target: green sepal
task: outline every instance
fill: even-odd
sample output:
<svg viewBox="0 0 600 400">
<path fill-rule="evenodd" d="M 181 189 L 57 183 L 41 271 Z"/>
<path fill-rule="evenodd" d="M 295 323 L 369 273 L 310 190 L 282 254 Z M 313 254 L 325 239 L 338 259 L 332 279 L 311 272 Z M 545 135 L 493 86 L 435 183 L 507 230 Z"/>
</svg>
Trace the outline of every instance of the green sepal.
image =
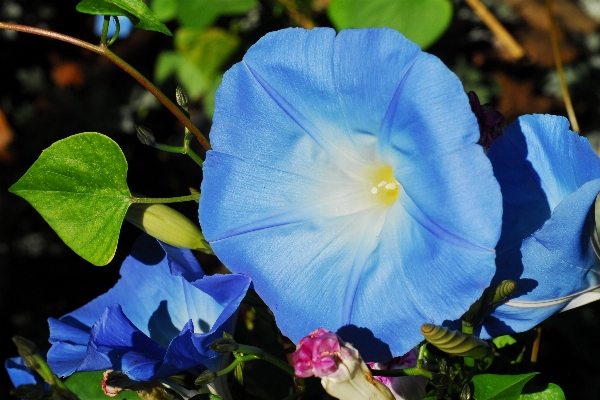
<svg viewBox="0 0 600 400">
<path fill-rule="evenodd" d="M 566 400 L 565 394 L 561 388 L 557 385 L 553 383 L 549 383 L 546 389 L 542 391 L 533 393 L 521 394 L 518 400 Z"/>
<path fill-rule="evenodd" d="M 66 386 L 79 397 L 80 400 L 97 400 L 101 399 L 132 400 L 140 399 L 139 395 L 135 392 L 130 390 L 125 390 L 113 397 L 110 397 L 105 394 L 102 389 L 103 371 L 96 371 L 92 372 L 79 372 L 72 375 L 65 381 Z"/>
<path fill-rule="evenodd" d="M 88 14 L 110 16 L 125 16 L 130 19 L 133 25 L 137 28 L 148 30 L 156 31 L 167 35 L 172 36 L 171 32 L 159 19 L 155 12 L 148 8 L 142 0 L 81 0 L 76 7 L 77 11 Z"/>
<path fill-rule="evenodd" d="M 426 48 L 435 42 L 447 29 L 451 21 L 453 13 L 453 8 L 451 0 L 397 0 L 393 1 L 387 0 L 331 0 L 328 9 L 328 15 L 337 30 L 349 28 L 372 28 L 387 27 L 396 29 L 412 41 L 419 44 L 422 48 Z"/>
<path fill-rule="evenodd" d="M 46 149 L 20 180 L 10 187 L 9 191 L 27 200 L 41 215 L 67 245 L 83 258 L 95 265 L 106 265 L 114 256 L 122 223 L 131 201 L 131 195 L 126 181 L 127 163 L 119 146 L 111 139 L 99 133 L 81 133 L 56 142 Z"/>
<path fill-rule="evenodd" d="M 533 373 L 517 375 L 503 375 L 487 374 L 475 375 L 472 379 L 474 386 L 474 400 L 519 400 L 524 386 L 530 380 L 539 372 L 533 372 Z"/>
</svg>

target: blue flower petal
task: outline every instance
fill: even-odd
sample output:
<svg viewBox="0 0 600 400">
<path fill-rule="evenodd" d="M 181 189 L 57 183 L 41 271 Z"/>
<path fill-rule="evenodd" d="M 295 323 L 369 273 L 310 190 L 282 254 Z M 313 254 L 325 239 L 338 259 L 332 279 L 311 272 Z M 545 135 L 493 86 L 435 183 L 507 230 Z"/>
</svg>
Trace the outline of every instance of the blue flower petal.
<svg viewBox="0 0 600 400">
<path fill-rule="evenodd" d="M 494 249 L 500 233 L 500 192 L 482 148 L 475 144 L 479 138 L 478 124 L 459 81 L 439 60 L 424 53 L 398 33 L 389 29 L 345 31 L 336 36 L 332 29 L 289 29 L 268 34 L 249 50 L 243 60 L 227 72 L 218 91 L 211 139 L 212 149 L 205 160 L 200 218 L 204 234 L 217 255 L 231 270 L 249 275 L 262 299 L 270 306 L 283 333 L 296 341 L 317 327 L 358 333 L 379 343 L 372 359 L 404 354 L 420 340 L 418 327 L 424 322 L 458 318 L 490 282 L 494 269 Z M 387 209 L 373 199 L 378 190 L 372 181 L 387 165 L 393 168 L 391 188 L 398 188 L 399 198 Z M 362 351 L 373 343 L 358 343 L 353 337 L 341 335 Z M 428 292 L 443 289 L 444 295 L 433 297 Z"/>
<path fill-rule="evenodd" d="M 600 264 L 591 237 L 594 231 L 593 204 L 600 190 L 600 161 L 586 139 L 568 130 L 568 123 L 564 118 L 546 115 L 521 116 L 490 148 L 489 156 L 502 189 L 504 208 L 502 236 L 498 245 L 497 272 L 494 280 L 511 279 L 517 281 L 517 291 L 511 300 L 498 308 L 484 324 L 482 336 L 497 335 L 530 329 L 554 313 L 564 309 L 578 294 L 598 287 Z"/>
<path fill-rule="evenodd" d="M 12 382 L 15 387 L 26 384 L 44 384 L 43 379 L 32 369 L 26 366 L 24 362 L 21 357 L 15 357 L 5 360 L 5 368 Z M 47 384 L 44 386 L 48 386 Z"/>
<path fill-rule="evenodd" d="M 210 362 L 217 354 L 209 349 L 210 342 L 225 330 L 232 331 L 234 322 L 234 314 L 251 282 L 247 276 L 206 277 L 190 251 L 163 245 L 164 251 L 154 239 L 144 235 L 136 244 L 130 256 L 125 260 L 121 269 L 121 279 L 111 290 L 79 309 L 57 320 L 50 319 L 52 349 L 48 353 L 49 364 L 58 375 L 66 376 L 77 371 L 89 371 L 109 368 L 121 370 L 134 379 L 143 380 L 159 378 L 193 367 L 202 366 L 204 361 Z"/>
</svg>

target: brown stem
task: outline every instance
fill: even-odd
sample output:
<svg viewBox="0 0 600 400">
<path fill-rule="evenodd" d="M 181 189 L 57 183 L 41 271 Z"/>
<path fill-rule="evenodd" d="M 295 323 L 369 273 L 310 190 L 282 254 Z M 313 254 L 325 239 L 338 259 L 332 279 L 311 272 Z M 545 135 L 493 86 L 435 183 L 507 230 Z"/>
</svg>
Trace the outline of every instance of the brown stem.
<svg viewBox="0 0 600 400">
<path fill-rule="evenodd" d="M 39 28 L 12 23 L 0 22 L 0 29 L 4 29 L 33 34 L 65 42 L 88 50 L 94 52 L 107 58 L 130 75 L 149 91 L 195 136 L 203 147 L 207 150 L 211 149 L 210 144 L 206 138 L 193 124 L 181 109 L 178 107 L 153 84 L 130 65 L 113 53 L 104 45 L 97 46 L 70 36 Z"/>
<path fill-rule="evenodd" d="M 278 0 L 286 9 L 288 14 L 292 20 L 302 27 L 306 29 L 311 29 L 315 27 L 315 23 L 310 19 L 298 11 L 297 7 L 293 0 Z"/>
<path fill-rule="evenodd" d="M 511 56 L 516 60 L 518 60 L 524 57 L 525 53 L 523 49 L 513 37 L 495 17 L 480 0 L 466 0 L 466 2 L 481 19 L 508 51 Z"/>
<path fill-rule="evenodd" d="M 546 4 L 550 26 L 550 33 L 553 52 L 556 67 L 559 78 L 566 109 L 572 129 L 576 132 L 580 131 L 577 119 L 573 108 L 564 73 L 560 51 L 557 30 L 551 4 L 551 0 L 546 0 Z"/>
</svg>

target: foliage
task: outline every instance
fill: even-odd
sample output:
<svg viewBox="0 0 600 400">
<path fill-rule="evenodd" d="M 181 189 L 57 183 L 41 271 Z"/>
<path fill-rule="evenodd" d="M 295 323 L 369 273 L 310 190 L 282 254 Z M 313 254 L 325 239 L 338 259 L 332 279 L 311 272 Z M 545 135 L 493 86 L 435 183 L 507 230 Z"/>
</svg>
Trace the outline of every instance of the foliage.
<svg viewBox="0 0 600 400">
<path fill-rule="evenodd" d="M 26 199 L 38 211 L 69 247 L 94 265 L 105 265 L 112 259 L 115 253 L 121 225 L 131 201 L 131 196 L 126 181 L 127 163 L 119 146 L 111 139 L 98 133 L 83 133 L 58 141 L 48 148 L 20 180 L 11 187 L 10 191 Z"/>
</svg>

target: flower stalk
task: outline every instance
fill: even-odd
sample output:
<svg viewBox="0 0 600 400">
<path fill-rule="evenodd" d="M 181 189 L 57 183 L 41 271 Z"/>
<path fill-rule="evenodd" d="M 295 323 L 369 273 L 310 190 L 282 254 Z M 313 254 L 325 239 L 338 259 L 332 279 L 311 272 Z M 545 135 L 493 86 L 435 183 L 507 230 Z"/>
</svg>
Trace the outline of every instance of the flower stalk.
<svg viewBox="0 0 600 400">
<path fill-rule="evenodd" d="M 33 34 L 69 43 L 96 53 L 105 57 L 131 76 L 150 92 L 195 136 L 203 147 L 208 150 L 212 149 L 207 138 L 193 124 L 181 109 L 176 105 L 166 96 L 149 80 L 139 73 L 136 69 L 109 50 L 106 43 L 102 43 L 98 46 L 63 34 L 44 29 L 12 23 L 0 22 L 0 29 L 4 29 Z"/>
</svg>

